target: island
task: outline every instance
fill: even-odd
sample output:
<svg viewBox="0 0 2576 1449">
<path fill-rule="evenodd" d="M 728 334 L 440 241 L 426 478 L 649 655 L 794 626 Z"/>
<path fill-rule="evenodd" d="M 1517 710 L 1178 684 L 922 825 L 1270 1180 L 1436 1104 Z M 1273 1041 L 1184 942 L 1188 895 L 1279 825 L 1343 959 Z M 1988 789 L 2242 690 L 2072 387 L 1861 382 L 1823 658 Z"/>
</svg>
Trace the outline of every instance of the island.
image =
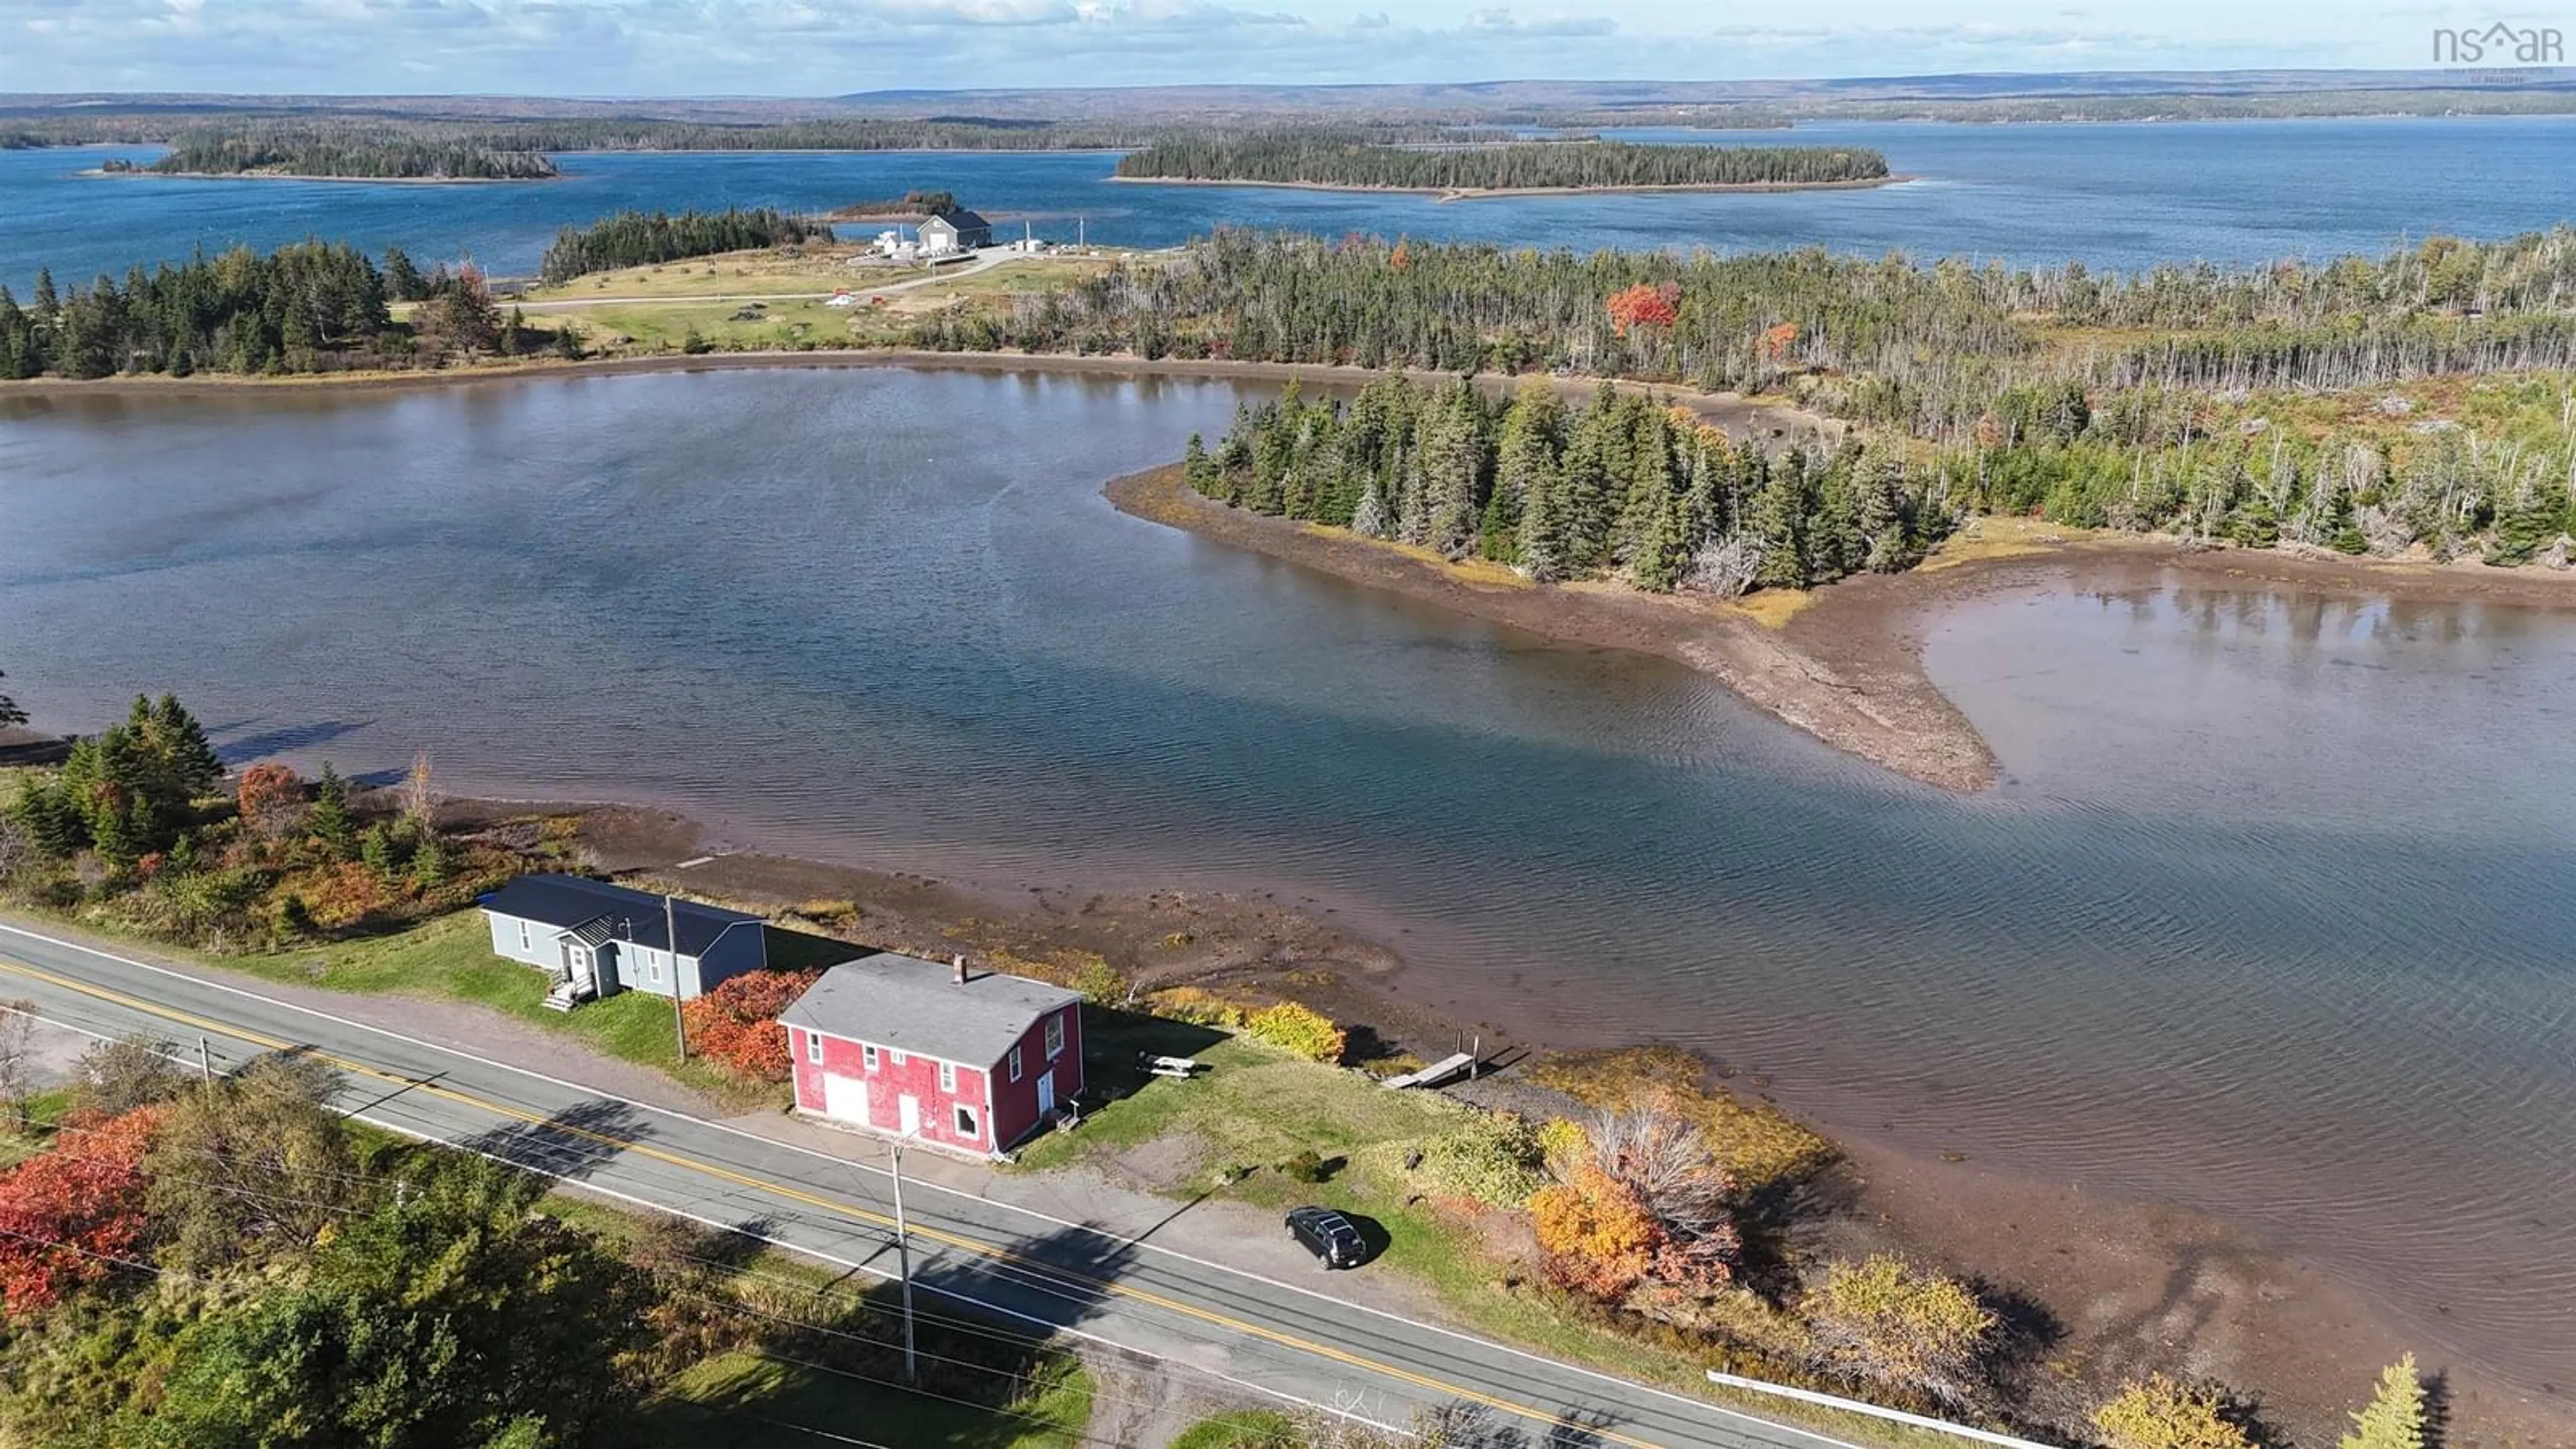
<svg viewBox="0 0 2576 1449">
<path fill-rule="evenodd" d="M 495 146 L 489 138 L 409 131 L 279 126 L 193 131 L 175 137 L 168 155 L 146 164 L 111 158 L 98 168 L 101 174 L 204 178 L 246 178 L 447 183 L 552 180 L 561 174 L 552 160 L 541 152 Z"/>
<path fill-rule="evenodd" d="M 1124 182 L 1260 185 L 1340 190 L 1425 192 L 1447 199 L 1601 192 L 1776 190 L 1883 185 L 1895 180 L 1882 153 L 1867 148 L 1645 145 L 1597 139 L 1528 140 L 1418 146 L 1383 143 L 1357 131 L 1283 127 L 1266 131 L 1169 136 L 1122 157 L 1111 179 Z"/>
</svg>

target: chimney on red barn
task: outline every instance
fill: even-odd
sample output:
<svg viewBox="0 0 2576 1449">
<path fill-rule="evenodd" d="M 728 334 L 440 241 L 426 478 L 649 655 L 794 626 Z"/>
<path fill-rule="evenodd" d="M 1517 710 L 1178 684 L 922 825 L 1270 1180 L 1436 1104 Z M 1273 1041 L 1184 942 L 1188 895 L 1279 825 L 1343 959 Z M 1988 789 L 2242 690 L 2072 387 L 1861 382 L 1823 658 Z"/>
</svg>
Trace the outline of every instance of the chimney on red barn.
<svg viewBox="0 0 2576 1449">
<path fill-rule="evenodd" d="M 968 975 L 965 956 L 961 953 L 954 955 L 952 961 L 955 983 L 961 985 L 968 983 Z"/>
</svg>

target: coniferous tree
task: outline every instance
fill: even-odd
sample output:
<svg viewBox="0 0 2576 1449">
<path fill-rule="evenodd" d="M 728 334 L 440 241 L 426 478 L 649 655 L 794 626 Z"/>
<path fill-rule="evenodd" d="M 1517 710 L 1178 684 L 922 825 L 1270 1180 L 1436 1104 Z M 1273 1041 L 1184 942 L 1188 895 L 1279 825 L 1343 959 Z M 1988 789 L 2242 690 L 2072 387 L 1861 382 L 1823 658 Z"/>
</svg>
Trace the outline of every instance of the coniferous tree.
<svg viewBox="0 0 2576 1449">
<path fill-rule="evenodd" d="M 307 818 L 308 831 L 336 861 L 352 858 L 356 844 L 355 826 L 349 806 L 346 785 L 330 761 L 324 761 L 316 785 L 312 806 Z"/>
<path fill-rule="evenodd" d="M 2342 1438 L 2340 1449 L 2425 1449 L 2427 1424 L 2426 1394 L 2411 1351 L 2383 1371 L 2373 1401 L 2353 1417 L 2355 1428 Z"/>
</svg>

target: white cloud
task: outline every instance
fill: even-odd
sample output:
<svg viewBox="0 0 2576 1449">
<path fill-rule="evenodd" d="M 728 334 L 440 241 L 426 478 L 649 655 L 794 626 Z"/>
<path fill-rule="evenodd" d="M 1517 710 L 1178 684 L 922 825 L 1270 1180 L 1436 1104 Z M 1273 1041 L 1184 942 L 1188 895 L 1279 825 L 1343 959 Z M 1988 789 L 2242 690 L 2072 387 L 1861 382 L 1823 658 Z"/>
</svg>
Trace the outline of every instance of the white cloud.
<svg viewBox="0 0 2576 1449">
<path fill-rule="evenodd" d="M 1569 0 L 1565 8 L 1525 9 L 1484 0 L 1418 0 L 1401 11 L 1359 8 L 1350 0 L 635 0 L 0 0 L 0 90 L 454 91 L 571 94 L 829 94 L 872 88 L 1259 82 L 1466 81 L 1506 78 L 1704 79 L 2025 69 L 2420 64 L 2421 26 L 2394 13 L 2362 24 L 2322 14 L 2317 0 L 2257 7 L 2205 0 L 2052 12 L 2012 0 L 1956 0 L 1948 23 L 1926 23 L 1910 0 L 1848 0 L 1823 21 L 1712 24 L 1707 10 L 1669 0 Z"/>
</svg>

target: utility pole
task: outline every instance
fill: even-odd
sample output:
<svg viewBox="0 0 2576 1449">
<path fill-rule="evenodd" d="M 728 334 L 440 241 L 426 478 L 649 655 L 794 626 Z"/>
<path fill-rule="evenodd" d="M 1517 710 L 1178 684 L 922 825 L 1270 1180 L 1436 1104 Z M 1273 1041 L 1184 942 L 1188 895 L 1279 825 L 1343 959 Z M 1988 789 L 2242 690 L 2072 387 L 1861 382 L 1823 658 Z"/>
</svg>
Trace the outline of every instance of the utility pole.
<svg viewBox="0 0 2576 1449">
<path fill-rule="evenodd" d="M 670 987 L 674 1010 L 674 1021 L 679 1061 L 685 1063 L 688 1059 L 688 1044 L 681 995 L 675 897 L 665 891 L 666 939 L 671 970 Z"/>
<path fill-rule="evenodd" d="M 205 1083 L 210 1085 L 213 1079 L 211 1067 L 210 1044 L 208 1038 L 201 1034 L 199 1043 L 200 1049 L 201 1075 Z"/>
<path fill-rule="evenodd" d="M 904 1347 L 904 1379 L 907 1385 L 918 1385 L 912 1282 L 909 1269 L 908 1232 L 902 1197 L 901 1152 L 905 1137 L 897 1137 L 890 1147 L 903 1323 Z"/>
</svg>

